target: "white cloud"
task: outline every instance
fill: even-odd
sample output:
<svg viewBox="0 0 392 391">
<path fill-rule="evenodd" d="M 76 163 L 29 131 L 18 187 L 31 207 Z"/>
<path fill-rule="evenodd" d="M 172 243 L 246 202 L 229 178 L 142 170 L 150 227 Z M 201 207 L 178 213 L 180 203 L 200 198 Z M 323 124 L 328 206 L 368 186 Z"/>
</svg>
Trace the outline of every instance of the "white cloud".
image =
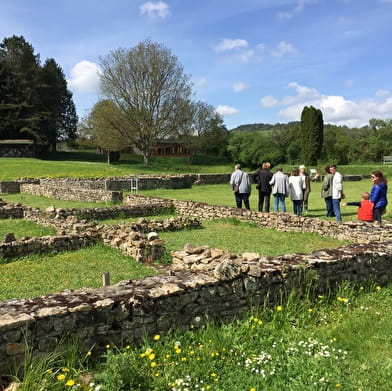
<svg viewBox="0 0 392 391">
<path fill-rule="evenodd" d="M 241 92 L 247 89 L 248 89 L 248 84 L 244 82 L 238 82 L 233 85 L 233 91 L 236 92 Z"/>
<path fill-rule="evenodd" d="M 225 105 L 218 105 L 215 111 L 221 115 L 223 116 L 226 115 L 233 115 L 238 113 L 238 109 Z"/>
<path fill-rule="evenodd" d="M 265 96 L 260 100 L 260 104 L 265 108 L 280 107 L 279 116 L 288 120 L 293 121 L 299 120 L 304 106 L 313 106 L 322 110 L 324 122 L 339 125 L 346 125 L 350 127 L 359 127 L 368 124 L 369 118 L 377 118 L 384 119 L 389 118 L 392 111 L 392 98 L 389 93 L 386 95 L 387 90 L 380 90 L 375 95 L 380 99 L 364 99 L 356 101 L 349 100 L 341 96 L 325 95 L 313 88 L 302 86 L 295 82 L 288 84 L 288 88 L 294 88 L 297 95 L 285 96 L 279 100 L 272 96 Z"/>
<path fill-rule="evenodd" d="M 278 43 L 277 50 L 272 51 L 272 54 L 277 57 L 281 57 L 288 54 L 293 54 L 297 53 L 297 49 L 291 44 L 284 41 L 281 41 Z"/>
<path fill-rule="evenodd" d="M 69 88 L 78 92 L 92 94 L 97 93 L 99 89 L 100 79 L 99 74 L 100 76 L 101 71 L 98 65 L 92 62 L 84 60 L 77 63 L 71 70 L 71 78 L 67 80 Z"/>
<path fill-rule="evenodd" d="M 303 11 L 304 8 L 307 3 L 317 3 L 317 0 L 297 0 L 297 3 L 295 7 L 292 11 L 283 12 L 279 12 L 278 14 L 278 18 L 281 19 L 285 20 L 290 19 L 294 17 Z"/>
<path fill-rule="evenodd" d="M 153 18 L 160 17 L 158 18 L 164 19 L 170 14 L 170 10 L 168 4 L 162 1 L 154 2 L 149 1 L 147 2 L 142 4 L 139 8 L 140 12 L 142 15 L 146 14 L 149 18 Z"/>
<path fill-rule="evenodd" d="M 388 90 L 384 89 L 379 89 L 381 90 L 376 91 L 376 96 L 381 98 L 390 96 L 391 94 L 392 93 Z"/>
<path fill-rule="evenodd" d="M 248 42 L 246 40 L 242 39 L 228 39 L 224 38 L 226 39 L 221 39 L 220 43 L 214 47 L 215 51 L 219 52 L 233 50 L 233 49 L 244 48 L 248 46 Z"/>
<path fill-rule="evenodd" d="M 260 105 L 261 103 L 262 107 L 267 107 L 265 108 L 273 107 L 277 106 L 279 103 L 279 101 L 275 98 L 272 96 L 264 96 L 260 101 Z"/>
</svg>

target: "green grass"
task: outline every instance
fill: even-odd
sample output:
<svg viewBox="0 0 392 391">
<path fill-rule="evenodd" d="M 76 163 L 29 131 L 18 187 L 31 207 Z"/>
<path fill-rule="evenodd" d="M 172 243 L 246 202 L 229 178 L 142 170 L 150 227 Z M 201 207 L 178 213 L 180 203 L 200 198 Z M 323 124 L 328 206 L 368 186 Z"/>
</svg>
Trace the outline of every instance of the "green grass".
<svg viewBox="0 0 392 391">
<path fill-rule="evenodd" d="M 14 180 L 20 178 L 47 178 L 70 177 L 102 177 L 119 176 L 133 174 L 159 174 L 182 173 L 218 173 L 231 172 L 233 164 L 223 159 L 214 158 L 203 156 L 197 157 L 192 165 L 187 164 L 186 158 L 167 158 L 153 157 L 149 166 L 143 164 L 141 156 L 127 155 L 125 153 L 119 163 L 111 164 L 107 164 L 104 156 L 89 152 L 80 153 L 71 152 L 57 153 L 51 160 L 47 160 L 27 158 L 0 158 L 0 162 L 2 169 L 0 173 L 0 180 Z"/>
<path fill-rule="evenodd" d="M 44 210 L 50 206 L 53 206 L 57 208 L 89 208 L 108 207 L 118 205 L 111 202 L 82 202 L 76 201 L 60 200 L 48 197 L 17 193 L 18 194 L 1 194 L 0 197 L 4 201 L 12 203 L 20 203 L 25 206 L 29 206 L 37 208 Z"/>
<path fill-rule="evenodd" d="M 189 189 L 167 189 L 145 190 L 139 193 L 143 195 L 155 197 L 170 198 L 182 200 L 188 200 L 224 206 L 235 206 L 235 199 L 229 185 L 221 184 L 216 185 L 206 185 L 194 186 Z M 310 217 L 325 218 L 325 204 L 320 195 L 321 189 L 321 182 L 316 182 L 311 184 L 311 191 L 309 199 L 309 212 L 304 215 Z M 346 197 L 345 201 L 360 201 L 361 194 L 365 191 L 370 191 L 372 185 L 369 180 L 365 179 L 359 181 L 344 181 L 344 190 Z M 341 206 L 342 216 L 344 221 L 357 220 L 356 214 L 358 208 L 350 206 Z M 251 210 L 257 210 L 258 202 L 258 193 L 254 185 L 252 185 L 252 193 L 250 199 L 250 204 Z M 286 200 L 287 212 L 292 213 L 293 209 L 291 200 L 287 198 Z M 382 217 L 392 219 L 392 207 L 387 207 L 387 213 Z M 392 200 L 392 186 L 388 187 L 388 198 Z M 271 206 L 270 210 L 273 211 L 273 196 L 271 196 Z"/>
<path fill-rule="evenodd" d="M 349 241 L 339 241 L 331 238 L 309 233 L 281 232 L 272 229 L 262 228 L 253 223 L 241 222 L 235 219 L 219 219 L 221 220 L 204 221 L 202 229 L 170 232 L 164 232 L 160 233 L 160 237 L 164 239 L 167 251 L 182 249 L 185 243 L 190 243 L 196 246 L 208 245 L 212 247 L 232 252 L 239 255 L 245 252 L 255 252 L 265 256 L 274 256 L 292 253 L 309 253 L 318 249 L 329 248 L 333 248 L 347 244 Z"/>
<path fill-rule="evenodd" d="M 192 164 L 188 164 L 186 157 L 152 157 L 149 166 L 144 165 L 141 156 L 122 154 L 119 162 L 111 165 L 106 163 L 106 156 L 97 154 L 93 151 L 81 151 L 79 152 L 60 152 L 47 159 L 17 158 L 0 158 L 0 162 L 2 169 L 0 173 L 0 180 L 14 180 L 20 178 L 34 178 L 81 177 L 96 177 L 119 176 L 131 174 L 159 174 L 182 173 L 229 173 L 233 171 L 234 163 L 225 159 L 212 156 L 196 156 Z M 343 174 L 365 175 L 376 169 L 381 170 L 386 176 L 392 176 L 392 165 L 387 166 L 371 164 L 339 166 L 339 171 Z M 285 164 L 281 165 L 286 173 L 291 171 L 292 165 Z M 326 164 L 319 164 L 316 168 L 323 175 Z M 255 171 L 257 167 L 244 167 L 248 171 Z"/>
<path fill-rule="evenodd" d="M 116 250 L 102 244 L 78 250 L 55 254 L 35 255 L 24 257 L 5 264 L 0 264 L 0 301 L 15 298 L 30 298 L 66 289 L 78 289 L 82 287 L 100 287 L 102 283 L 102 272 L 110 272 L 110 283 L 114 284 L 122 280 L 138 279 L 148 275 L 155 275 L 155 271 Z"/>
<path fill-rule="evenodd" d="M 372 284 L 365 288 L 352 286 L 344 282 L 336 291 L 324 296 L 299 298 L 293 295 L 275 306 L 256 309 L 243 318 L 221 325 L 215 325 L 197 317 L 187 332 L 173 331 L 167 336 L 158 335 L 144 342 L 140 347 L 128 345 L 125 340 L 123 346 L 107 346 L 107 350 L 99 364 L 89 363 L 89 355 L 79 355 L 77 361 L 74 354 L 68 354 L 61 360 L 49 354 L 46 362 L 40 359 L 40 371 L 33 372 L 36 366 L 27 365 L 27 388 L 22 384 L 20 391 L 29 391 L 36 389 L 43 391 L 83 390 L 96 391 L 125 391 L 134 390 L 185 391 L 189 390 L 232 391 L 299 391 L 362 390 L 389 391 L 392 386 L 392 345 L 390 341 L 392 333 L 392 285 L 381 289 Z"/>
<path fill-rule="evenodd" d="M 32 237 L 52 235 L 56 235 L 56 230 L 50 227 L 44 227 L 34 222 L 21 219 L 0 219 L 0 239 L 4 237 L 5 234 L 13 232 L 17 240 L 23 237 Z"/>
</svg>

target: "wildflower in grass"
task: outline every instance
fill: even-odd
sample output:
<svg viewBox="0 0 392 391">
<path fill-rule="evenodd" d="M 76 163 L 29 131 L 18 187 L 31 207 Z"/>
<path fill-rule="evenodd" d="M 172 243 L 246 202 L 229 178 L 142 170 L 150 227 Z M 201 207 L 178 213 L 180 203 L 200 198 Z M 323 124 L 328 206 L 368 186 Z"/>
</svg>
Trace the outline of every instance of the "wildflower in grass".
<svg viewBox="0 0 392 391">
<path fill-rule="evenodd" d="M 154 338 L 155 342 L 156 341 L 160 340 L 160 335 L 155 335 Z"/>
<path fill-rule="evenodd" d="M 151 354 L 150 353 L 148 357 L 152 362 L 155 358 L 155 354 L 153 353 L 152 353 Z"/>
<path fill-rule="evenodd" d="M 256 388 L 252 387 L 252 389 L 251 387 L 249 391 L 256 391 Z"/>
<path fill-rule="evenodd" d="M 65 368 L 62 368 L 62 372 L 66 373 L 70 371 L 67 367 L 63 367 Z"/>
<path fill-rule="evenodd" d="M 87 357 L 91 356 L 92 354 L 91 350 L 90 352 L 89 350 L 86 354 Z"/>
<path fill-rule="evenodd" d="M 380 291 L 381 289 L 380 285 L 379 287 L 378 285 L 375 289 L 377 290 L 375 291 Z"/>
<path fill-rule="evenodd" d="M 283 309 L 283 307 L 279 305 L 279 306 L 276 307 L 277 312 L 278 311 L 282 311 Z"/>
<path fill-rule="evenodd" d="M 110 347 L 110 344 L 108 344 L 104 347 L 107 349 L 110 349 L 111 345 Z"/>
<path fill-rule="evenodd" d="M 75 383 L 74 380 L 71 379 L 66 382 L 66 386 L 72 387 Z"/>
<path fill-rule="evenodd" d="M 342 384 L 338 383 L 336 385 L 337 389 L 339 387 L 341 387 L 341 385 Z"/>
<path fill-rule="evenodd" d="M 128 344 L 126 347 L 126 350 L 130 350 L 131 348 L 130 344 L 129 346 Z"/>
<path fill-rule="evenodd" d="M 157 363 L 153 361 L 154 362 L 150 362 L 152 363 L 150 364 L 152 368 L 156 367 L 157 365 Z"/>
<path fill-rule="evenodd" d="M 60 374 L 57 376 L 57 380 L 61 381 L 65 379 L 65 375 L 64 374 Z"/>
<path fill-rule="evenodd" d="M 346 298 L 338 296 L 337 299 L 339 302 L 348 303 L 349 299 L 348 301 L 348 298 Z"/>
<path fill-rule="evenodd" d="M 309 313 L 312 313 L 313 311 L 312 307 L 311 309 L 310 307 L 308 310 Z"/>
<path fill-rule="evenodd" d="M 320 299 L 324 298 L 324 296 L 322 295 L 318 295 L 319 300 Z"/>
</svg>

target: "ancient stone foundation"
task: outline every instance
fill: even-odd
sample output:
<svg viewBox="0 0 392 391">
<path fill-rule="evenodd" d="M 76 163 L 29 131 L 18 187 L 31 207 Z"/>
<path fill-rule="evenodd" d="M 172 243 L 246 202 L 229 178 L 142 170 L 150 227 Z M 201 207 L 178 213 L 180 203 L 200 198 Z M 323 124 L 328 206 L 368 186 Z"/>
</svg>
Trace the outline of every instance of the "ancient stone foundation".
<svg viewBox="0 0 392 391">
<path fill-rule="evenodd" d="M 0 373 L 7 373 L 12 362 L 22 362 L 27 343 L 37 353 L 50 352 L 54 350 L 61 339 L 66 335 L 80 338 L 80 350 L 85 351 L 92 349 L 96 352 L 102 351 L 106 344 L 138 343 L 145 336 L 164 333 L 173 328 L 186 330 L 192 325 L 197 327 L 206 320 L 230 320 L 243 314 L 252 306 L 263 305 L 267 297 L 271 303 L 276 303 L 283 293 L 312 280 L 318 294 L 342 281 L 350 280 L 359 283 L 366 283 L 371 277 L 382 285 L 392 280 L 392 241 L 382 243 L 376 242 L 342 247 L 337 249 L 316 251 L 309 255 L 300 254 L 270 258 L 249 254 L 240 256 L 215 250 L 186 248 L 183 254 L 175 253 L 177 268 L 163 275 L 136 280 L 124 281 L 114 286 L 97 289 L 82 289 L 75 291 L 66 291 L 26 300 L 11 300 L 0 303 Z M 189 257 L 196 255 L 191 263 L 199 267 L 189 267 Z M 178 267 L 178 262 L 183 262 L 184 267 Z M 204 264 L 209 266 L 200 268 Z"/>
<path fill-rule="evenodd" d="M 37 354 L 53 351 L 64 336 L 80 337 L 80 348 L 86 351 L 94 347 L 94 351 L 100 352 L 106 344 L 137 343 L 144 337 L 158 333 L 163 334 L 173 328 L 186 329 L 192 326 L 197 327 L 207 320 L 229 320 L 244 314 L 251 306 L 263 305 L 268 298 L 270 304 L 277 303 L 280 297 L 296 288 L 301 289 L 305 283 L 312 283 L 316 292 L 321 294 L 343 281 L 348 280 L 362 284 L 372 279 L 382 286 L 392 281 L 392 226 L 377 227 L 364 223 L 345 222 L 341 223 L 286 214 L 253 212 L 229 207 L 220 207 L 188 201 L 163 200 L 132 195 L 127 198 L 127 206 L 108 208 L 103 212 L 96 208 L 79 211 L 51 208 L 43 212 L 33 208 L 22 208 L 24 217 L 45 224 L 52 224 L 64 236 L 76 234 L 82 237 L 96 238 L 127 253 L 130 247 L 141 239 L 157 244 L 156 254 L 161 254 L 162 244 L 158 236 L 147 234 L 152 229 L 144 219 L 139 221 L 140 230 L 136 233 L 132 224 L 111 227 L 99 226 L 91 220 L 106 216 L 148 212 L 156 209 L 174 211 L 189 218 L 197 226 L 197 220 L 230 217 L 253 222 L 261 226 L 287 231 L 312 232 L 357 242 L 350 245 L 328 250 L 318 250 L 309 255 L 299 254 L 265 257 L 253 253 L 235 254 L 204 246 L 196 248 L 189 244 L 173 253 L 173 267 L 163 275 L 137 280 L 123 281 L 115 285 L 96 289 L 87 288 L 74 291 L 64 291 L 27 300 L 17 299 L 0 302 L 0 374 L 6 374 L 12 364 L 22 362 L 27 344 Z M 146 257 L 145 249 L 149 245 L 144 241 L 132 255 L 138 258 Z M 182 222 L 174 219 L 169 227 L 175 227 Z M 153 230 L 157 231 L 161 223 L 156 223 Z"/>
</svg>

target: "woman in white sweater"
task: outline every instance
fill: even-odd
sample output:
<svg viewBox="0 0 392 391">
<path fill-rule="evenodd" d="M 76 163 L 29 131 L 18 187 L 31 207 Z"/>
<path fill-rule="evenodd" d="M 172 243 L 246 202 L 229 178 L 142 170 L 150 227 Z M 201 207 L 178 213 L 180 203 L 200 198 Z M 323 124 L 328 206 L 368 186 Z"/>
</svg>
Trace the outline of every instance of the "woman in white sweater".
<svg viewBox="0 0 392 391">
<path fill-rule="evenodd" d="M 302 213 L 303 187 L 303 182 L 302 178 L 299 174 L 299 170 L 297 168 L 293 168 L 293 169 L 289 178 L 289 195 L 293 203 L 293 207 L 294 213 L 295 214 L 301 217 Z"/>
</svg>

